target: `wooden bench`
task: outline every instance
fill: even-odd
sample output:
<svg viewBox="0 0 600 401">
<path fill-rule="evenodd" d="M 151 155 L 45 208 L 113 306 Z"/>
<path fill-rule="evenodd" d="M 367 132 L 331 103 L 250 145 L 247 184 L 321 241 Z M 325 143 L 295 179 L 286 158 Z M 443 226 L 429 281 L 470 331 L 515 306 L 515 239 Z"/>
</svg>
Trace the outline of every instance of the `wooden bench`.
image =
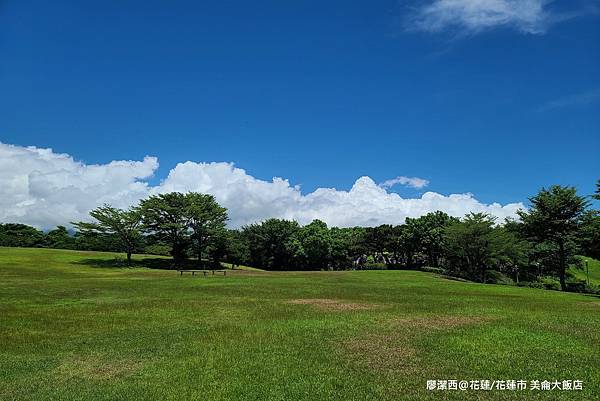
<svg viewBox="0 0 600 401">
<path fill-rule="evenodd" d="M 192 276 L 195 276 L 196 273 L 203 273 L 205 277 L 207 276 L 208 272 L 209 271 L 203 270 L 193 270 L 187 269 L 185 270 L 177 270 L 179 271 L 181 277 L 184 273 L 191 273 Z"/>
<path fill-rule="evenodd" d="M 195 276 L 196 273 L 203 273 L 204 277 L 206 277 L 210 271 L 214 276 L 216 271 L 218 273 L 223 273 L 224 276 L 226 276 L 226 270 L 201 270 L 183 269 L 179 269 L 181 270 L 177 270 L 180 274 L 181 277 L 184 273 L 191 273 L 192 276 Z"/>
</svg>

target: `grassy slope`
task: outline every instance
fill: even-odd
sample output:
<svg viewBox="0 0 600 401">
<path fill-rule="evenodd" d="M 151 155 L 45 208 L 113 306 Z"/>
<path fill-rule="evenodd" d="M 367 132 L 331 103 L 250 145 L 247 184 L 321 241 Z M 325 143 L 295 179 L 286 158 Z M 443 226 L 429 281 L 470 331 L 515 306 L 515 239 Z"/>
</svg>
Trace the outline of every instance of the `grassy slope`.
<svg viewBox="0 0 600 401">
<path fill-rule="evenodd" d="M 600 395 L 600 300 L 589 296 L 532 289 L 447 281 L 424 272 L 402 271 L 285 273 L 233 272 L 227 277 L 194 278 L 163 270 L 103 268 L 114 255 L 105 253 L 0 248 L 0 400 L 116 400 L 125 399 L 180 400 L 382 400 L 485 399 L 597 399 Z M 434 393 L 424 390 L 427 378 L 480 379 L 579 379 L 584 381 L 584 392 L 456 392 Z M 287 302 L 300 299 L 327 299 L 313 304 Z"/>
<path fill-rule="evenodd" d="M 575 276 L 578 280 L 586 280 L 587 278 L 585 263 L 587 260 L 589 271 L 589 275 L 590 283 L 593 284 L 600 285 L 600 261 L 594 259 L 589 257 L 579 257 L 585 261 L 581 269 L 576 267 L 571 267 L 570 270 Z"/>
</svg>

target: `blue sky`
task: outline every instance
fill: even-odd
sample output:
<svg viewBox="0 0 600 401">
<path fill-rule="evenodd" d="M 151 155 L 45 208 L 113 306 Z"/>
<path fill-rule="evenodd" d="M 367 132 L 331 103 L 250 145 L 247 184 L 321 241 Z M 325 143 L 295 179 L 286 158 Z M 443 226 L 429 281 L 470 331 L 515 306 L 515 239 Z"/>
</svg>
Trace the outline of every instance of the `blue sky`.
<svg viewBox="0 0 600 401">
<path fill-rule="evenodd" d="M 115 160 L 142 160 L 146 154 L 158 157 L 160 165 L 150 183 L 159 183 L 178 162 L 233 162 L 255 178 L 284 177 L 307 193 L 324 186 L 348 190 L 360 176 L 367 175 L 378 183 L 399 176 L 420 177 L 430 182 L 426 188 L 392 187 L 404 197 L 418 197 L 426 190 L 444 194 L 472 192 L 481 202 L 523 202 L 541 187 L 556 183 L 575 185 L 589 195 L 600 175 L 600 27 L 597 1 L 487 0 L 457 0 L 458 7 L 448 7 L 448 0 L 402 1 L 259 1 L 105 1 L 99 2 L 6 0 L 0 3 L 0 143 L 49 148 L 91 165 Z M 481 19 L 476 3 L 488 8 Z"/>
</svg>

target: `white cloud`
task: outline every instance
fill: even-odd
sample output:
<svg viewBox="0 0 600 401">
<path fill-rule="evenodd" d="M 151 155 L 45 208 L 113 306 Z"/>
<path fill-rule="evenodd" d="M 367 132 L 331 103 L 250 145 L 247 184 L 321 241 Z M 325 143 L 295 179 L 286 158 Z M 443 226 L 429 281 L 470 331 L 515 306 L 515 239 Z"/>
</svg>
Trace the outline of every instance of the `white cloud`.
<svg viewBox="0 0 600 401">
<path fill-rule="evenodd" d="M 485 30 L 502 26 L 514 28 L 524 33 L 535 34 L 543 34 L 551 23 L 561 18 L 553 16 L 546 7 L 552 1 L 548 0 L 435 0 L 429 2 L 416 10 L 409 18 L 409 28 L 427 32 L 440 32 L 449 29 L 454 29 L 463 33 L 475 33 Z"/>
<path fill-rule="evenodd" d="M 236 227 L 270 217 L 293 219 L 305 224 L 318 217 L 333 226 L 400 224 L 407 217 L 416 217 L 431 211 L 442 210 L 454 216 L 462 216 L 469 212 L 488 212 L 500 218 L 515 216 L 518 209 L 525 207 L 520 203 L 502 205 L 495 203 L 488 205 L 481 203 L 470 194 L 457 194 L 446 196 L 431 192 L 424 193 L 420 198 L 406 199 L 379 186 L 369 177 L 360 177 L 349 191 L 321 188 L 307 194 L 302 194 L 300 188 L 281 178 L 265 181 L 256 178 L 230 163 L 205 163 L 187 162 L 178 164 L 159 185 L 150 186 L 146 180 L 158 169 L 158 160 L 148 156 L 142 161 L 116 161 L 100 165 L 88 165 L 76 161 L 69 155 L 55 153 L 50 149 L 14 146 L 0 143 L 0 221 L 31 224 L 41 228 L 50 228 L 58 224 L 68 225 L 69 221 L 86 219 L 88 211 L 106 202 L 118 207 L 126 207 L 151 194 L 175 191 L 196 191 L 213 194 L 220 203 L 229 209 L 230 225 Z"/>
<path fill-rule="evenodd" d="M 398 184 L 408 186 L 413 188 L 420 189 L 425 187 L 429 184 L 428 180 L 416 177 L 399 176 L 393 179 L 387 180 L 380 184 L 381 187 L 386 188 L 390 188 Z"/>
<path fill-rule="evenodd" d="M 115 161 L 101 165 L 88 165 L 75 161 L 70 155 L 54 153 L 51 149 L 15 146 L 0 143 L 0 221 L 9 222 L 22 222 L 44 228 L 48 228 L 58 224 L 68 225 L 69 221 L 86 218 L 89 211 L 98 205 L 109 203 L 119 207 L 128 206 L 147 194 L 149 185 L 142 180 L 151 176 L 158 166 L 158 160 L 153 157 L 147 157 L 142 161 Z"/>
</svg>

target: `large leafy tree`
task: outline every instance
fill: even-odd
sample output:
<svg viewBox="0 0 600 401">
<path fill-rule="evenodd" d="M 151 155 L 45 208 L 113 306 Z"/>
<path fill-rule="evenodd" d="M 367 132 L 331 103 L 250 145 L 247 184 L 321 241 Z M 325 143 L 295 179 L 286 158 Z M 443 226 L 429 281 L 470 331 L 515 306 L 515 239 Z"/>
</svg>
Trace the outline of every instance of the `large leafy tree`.
<svg viewBox="0 0 600 401">
<path fill-rule="evenodd" d="M 446 230 L 445 235 L 445 240 L 446 256 L 452 270 L 461 275 L 481 281 L 485 281 L 486 275 L 486 271 L 494 265 L 500 248 L 500 239 L 497 229 L 494 227 L 496 219 L 491 216 L 483 213 L 470 213 L 463 219 L 450 225 Z"/>
<path fill-rule="evenodd" d="M 189 228 L 190 218 L 188 214 L 188 202 L 185 194 L 176 192 L 154 195 L 141 201 L 139 208 L 142 218 L 143 230 L 151 234 L 159 240 L 168 243 L 171 247 L 171 254 L 173 258 L 175 267 L 181 266 L 185 258 L 185 252 L 190 240 L 189 235 Z"/>
<path fill-rule="evenodd" d="M 597 182 L 596 187 L 597 187 L 594 195 L 593 196 L 594 199 L 600 200 L 600 178 Z"/>
<path fill-rule="evenodd" d="M 385 224 L 380 226 L 365 228 L 364 238 L 365 244 L 368 250 L 368 253 L 373 255 L 378 254 L 381 256 L 387 251 L 389 250 L 392 239 L 393 233 L 393 226 Z"/>
<path fill-rule="evenodd" d="M 332 240 L 327 224 L 320 220 L 315 220 L 297 231 L 288 242 L 288 246 L 293 250 L 291 251 L 297 265 L 305 269 L 317 269 L 329 266 L 331 262 L 332 244 Z"/>
<path fill-rule="evenodd" d="M 417 219 L 422 228 L 420 234 L 422 247 L 426 255 L 429 266 L 439 266 L 439 260 L 443 250 L 444 244 L 444 237 L 445 229 L 458 220 L 441 211 L 437 211 L 435 212 L 431 212 Z"/>
<path fill-rule="evenodd" d="M 228 218 L 226 208 L 220 206 L 212 195 L 191 192 L 186 194 L 184 199 L 186 204 L 185 212 L 189 226 L 192 232 L 191 238 L 194 243 L 196 250 L 199 264 L 202 264 L 202 254 L 204 249 L 208 246 L 211 248 L 213 256 L 217 256 L 224 252 L 226 243 L 223 238 L 226 236 L 225 225 Z"/>
<path fill-rule="evenodd" d="M 234 267 L 243 264 L 251 264 L 250 255 L 250 249 L 248 240 L 242 231 L 230 229 L 231 230 L 227 230 L 227 236 L 226 260 Z"/>
<path fill-rule="evenodd" d="M 351 228 L 342 228 L 332 227 L 329 231 L 331 242 L 331 249 L 330 256 L 332 269 L 342 269 L 351 267 L 353 261 L 358 257 L 353 254 L 354 250 L 352 248 L 352 238 L 355 231 Z"/>
<path fill-rule="evenodd" d="M 401 235 L 401 242 L 406 266 L 412 266 L 415 262 L 415 256 L 422 250 L 423 238 L 425 235 L 426 228 L 421 219 L 415 218 L 406 218 Z"/>
<path fill-rule="evenodd" d="M 127 256 L 127 264 L 131 266 L 131 256 L 135 249 L 141 237 L 140 229 L 141 221 L 141 215 L 138 209 L 134 208 L 127 210 L 116 208 L 109 205 L 105 205 L 95 209 L 90 212 L 90 216 L 96 220 L 95 222 L 74 222 L 72 223 L 83 236 L 88 235 L 116 236 L 119 238 Z"/>
<path fill-rule="evenodd" d="M 243 227 L 243 233 L 247 240 L 250 247 L 252 266 L 273 270 L 283 270 L 292 268 L 293 258 L 289 242 L 300 228 L 299 224 L 295 221 L 270 218 L 259 224 L 253 224 Z"/>
<path fill-rule="evenodd" d="M 530 198 L 531 206 L 530 210 L 518 212 L 525 226 L 526 232 L 537 242 L 548 242 L 556 247 L 557 259 L 557 265 L 556 272 L 559 278 L 562 291 L 566 290 L 566 269 L 569 261 L 575 253 L 575 249 L 573 245 L 576 241 L 582 219 L 587 206 L 587 201 L 582 197 L 578 195 L 574 187 L 567 187 L 555 185 L 547 189 L 543 188 L 534 196 Z"/>
</svg>

